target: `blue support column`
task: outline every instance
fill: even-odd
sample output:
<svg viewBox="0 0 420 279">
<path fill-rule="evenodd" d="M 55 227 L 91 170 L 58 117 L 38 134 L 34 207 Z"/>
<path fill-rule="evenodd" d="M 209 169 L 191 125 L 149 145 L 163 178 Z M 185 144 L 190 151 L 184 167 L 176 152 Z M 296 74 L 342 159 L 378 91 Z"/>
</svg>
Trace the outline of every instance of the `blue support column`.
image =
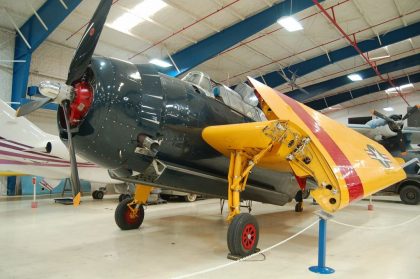
<svg viewBox="0 0 420 279">
<path fill-rule="evenodd" d="M 20 36 L 16 36 L 15 44 L 14 59 L 17 60 L 24 60 L 27 62 L 21 63 L 15 63 L 13 70 L 12 93 L 11 98 L 12 102 L 23 102 L 26 97 L 26 93 L 32 54 L 41 44 L 72 11 L 80 4 L 81 0 L 66 0 L 67 10 L 58 0 L 47 0 L 38 10 L 37 12 L 49 29 L 45 30 L 34 14 L 21 26 L 20 30 L 31 46 L 29 49 Z M 18 106 L 14 105 L 15 109 Z"/>
<path fill-rule="evenodd" d="M 318 265 L 309 267 L 309 270 L 315 273 L 326 274 L 330 274 L 335 272 L 335 270 L 331 268 L 325 266 L 326 262 L 326 242 L 327 224 L 327 220 L 321 217 L 320 216 L 319 229 L 318 251 Z"/>
<path fill-rule="evenodd" d="M 165 72 L 167 75 L 176 76 L 185 72 L 213 57 L 232 46 L 251 36 L 275 23 L 281 17 L 290 15 L 304 10 L 314 5 L 311 0 L 302 0 L 296 1 L 290 0 L 286 0 L 276 4 L 269 8 L 240 22 L 229 27 L 199 42 L 172 55 L 172 57 L 181 72 L 179 74 L 173 67 Z M 172 63 L 169 59 L 166 59 L 168 63 Z"/>
</svg>

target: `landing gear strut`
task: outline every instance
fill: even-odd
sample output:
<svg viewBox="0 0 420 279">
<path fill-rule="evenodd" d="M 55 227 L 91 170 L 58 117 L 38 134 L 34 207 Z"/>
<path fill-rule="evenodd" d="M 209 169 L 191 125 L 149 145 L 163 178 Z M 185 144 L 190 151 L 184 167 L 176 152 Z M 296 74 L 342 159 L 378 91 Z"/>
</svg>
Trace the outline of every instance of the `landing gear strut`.
<svg viewBox="0 0 420 279">
<path fill-rule="evenodd" d="M 302 212 L 303 210 L 303 192 L 304 191 L 300 190 L 296 193 L 295 199 L 297 203 L 296 202 L 295 208 L 295 212 Z"/>
<path fill-rule="evenodd" d="M 246 153 L 240 150 L 231 151 L 230 162 L 228 177 L 228 203 L 229 213 L 227 220 L 231 222 L 228 229 L 227 236 L 227 242 L 230 253 L 227 257 L 231 259 L 245 257 L 256 252 L 259 236 L 259 228 L 258 223 L 255 217 L 248 213 L 240 213 L 240 193 L 245 190 L 246 183 L 251 170 L 272 146 L 272 144 L 252 155 Z"/>
</svg>

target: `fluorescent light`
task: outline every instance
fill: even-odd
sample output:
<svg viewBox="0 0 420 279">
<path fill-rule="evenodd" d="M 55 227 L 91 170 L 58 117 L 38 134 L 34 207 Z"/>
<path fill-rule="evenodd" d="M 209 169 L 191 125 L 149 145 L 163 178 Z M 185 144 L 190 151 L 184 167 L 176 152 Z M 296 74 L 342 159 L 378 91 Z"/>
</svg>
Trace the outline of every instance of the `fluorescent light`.
<svg viewBox="0 0 420 279">
<path fill-rule="evenodd" d="M 130 13 L 124 13 L 124 14 L 116 19 L 110 26 L 115 29 L 123 32 L 127 32 L 135 26 L 144 21 L 143 19 L 136 16 Z"/>
<path fill-rule="evenodd" d="M 383 55 L 385 56 L 371 57 L 370 56 L 370 60 L 378 60 L 388 58 L 391 56 L 389 55 Z"/>
<path fill-rule="evenodd" d="M 393 107 L 387 107 L 383 108 L 384 111 L 388 111 L 389 112 L 390 111 L 394 111 Z"/>
<path fill-rule="evenodd" d="M 154 64 L 160 67 L 167 68 L 173 65 L 165 61 L 158 59 L 153 59 L 149 61 L 149 63 Z"/>
<path fill-rule="evenodd" d="M 350 80 L 355 81 L 360 81 L 364 79 L 358 74 L 351 74 L 347 76 Z"/>
<path fill-rule="evenodd" d="M 393 93 L 397 93 L 399 90 L 400 92 L 404 91 L 404 89 L 412 88 L 414 87 L 412 83 L 407 84 L 403 85 L 402 85 L 398 87 L 392 87 L 385 90 L 385 92 L 389 94 Z"/>
<path fill-rule="evenodd" d="M 121 16 L 116 19 L 110 26 L 113 28 L 123 32 L 127 32 L 135 26 L 144 21 L 144 19 L 149 17 L 153 15 L 160 10 L 167 6 L 167 4 L 161 0 L 145 0 L 137 5 L 128 12 L 125 13 Z"/>
<path fill-rule="evenodd" d="M 287 17 L 282 17 L 276 21 L 280 24 L 280 25 L 284 27 L 287 31 L 292 32 L 300 30 L 304 29 L 303 28 L 302 26 L 297 20 L 290 16 L 285 16 Z"/>
<path fill-rule="evenodd" d="M 403 85 L 402 85 L 398 88 L 401 90 L 408 88 L 413 88 L 414 87 L 412 83 L 407 84 Z"/>
</svg>

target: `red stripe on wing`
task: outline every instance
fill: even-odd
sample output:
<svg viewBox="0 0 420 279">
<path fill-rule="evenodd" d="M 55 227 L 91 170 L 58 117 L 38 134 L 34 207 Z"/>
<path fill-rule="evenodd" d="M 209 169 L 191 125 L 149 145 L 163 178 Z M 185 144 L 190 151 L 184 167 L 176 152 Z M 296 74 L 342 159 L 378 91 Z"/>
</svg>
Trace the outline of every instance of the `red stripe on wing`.
<svg viewBox="0 0 420 279">
<path fill-rule="evenodd" d="M 318 139 L 327 151 L 332 159 L 339 169 L 346 183 L 349 193 L 349 198 L 350 202 L 359 199 L 363 197 L 364 192 L 362 183 L 360 178 L 353 167 L 351 163 L 345 155 L 340 148 L 324 129 L 322 128 L 316 120 L 309 115 L 309 114 L 299 103 L 285 95 L 278 92 L 278 96 L 282 98 L 295 112 Z"/>
</svg>

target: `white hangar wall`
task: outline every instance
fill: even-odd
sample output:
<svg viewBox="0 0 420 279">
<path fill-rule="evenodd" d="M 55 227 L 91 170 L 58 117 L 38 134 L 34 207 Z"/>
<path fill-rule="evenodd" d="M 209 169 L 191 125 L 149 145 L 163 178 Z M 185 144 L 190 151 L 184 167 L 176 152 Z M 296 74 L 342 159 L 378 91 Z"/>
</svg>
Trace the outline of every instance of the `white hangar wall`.
<svg viewBox="0 0 420 279">
<path fill-rule="evenodd" d="M 5 101 L 11 101 L 12 80 L 13 68 L 13 63 L 9 62 L 3 62 L 6 60 L 13 60 L 14 53 L 15 33 L 13 30 L 3 29 L 3 27 L 0 31 L 0 98 Z M 0 195 L 7 195 L 7 181 L 5 177 L 0 177 Z"/>
</svg>

